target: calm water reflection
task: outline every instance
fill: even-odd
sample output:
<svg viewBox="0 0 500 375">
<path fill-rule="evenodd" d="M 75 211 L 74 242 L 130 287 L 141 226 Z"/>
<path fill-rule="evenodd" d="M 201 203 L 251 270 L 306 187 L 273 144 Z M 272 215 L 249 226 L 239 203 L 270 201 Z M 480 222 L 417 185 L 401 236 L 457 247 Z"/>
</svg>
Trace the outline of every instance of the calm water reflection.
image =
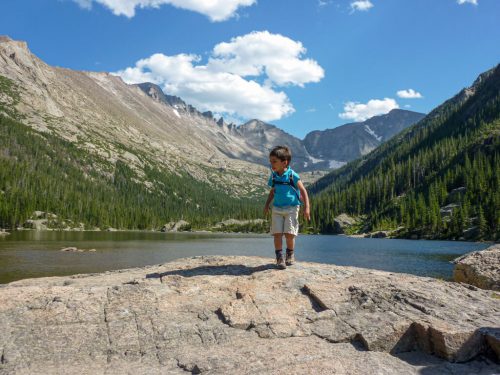
<svg viewBox="0 0 500 375">
<path fill-rule="evenodd" d="M 272 238 L 266 235 L 195 233 L 121 232 L 46 232 L 25 231 L 13 233 L 6 237 L 0 237 L 0 284 L 24 278 L 98 272 L 115 269 L 138 267 L 166 262 L 177 258 L 204 255 L 241 255 L 273 257 Z M 366 239 L 351 238 L 342 236 L 314 236 L 298 236 L 296 258 L 300 260 L 353 266 L 445 278 L 451 278 L 453 266 L 448 261 L 467 252 L 486 248 L 490 244 L 441 241 L 425 241 Z M 84 249 L 96 249 L 96 252 L 71 253 L 59 251 L 62 247 L 73 246 Z"/>
</svg>

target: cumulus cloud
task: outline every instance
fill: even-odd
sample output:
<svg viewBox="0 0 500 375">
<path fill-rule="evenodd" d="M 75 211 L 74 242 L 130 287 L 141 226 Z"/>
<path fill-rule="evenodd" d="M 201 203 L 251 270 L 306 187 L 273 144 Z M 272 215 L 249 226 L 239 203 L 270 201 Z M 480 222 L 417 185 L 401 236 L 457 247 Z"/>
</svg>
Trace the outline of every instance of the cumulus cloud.
<svg viewBox="0 0 500 375">
<path fill-rule="evenodd" d="M 307 82 L 317 82 L 325 75 L 323 70 L 314 60 L 302 58 L 306 50 L 301 43 L 282 36 L 265 31 L 251 33 L 234 39 L 227 43 L 221 43 L 215 46 L 207 63 L 203 64 L 200 56 L 189 54 L 182 54 L 171 56 L 156 54 L 138 61 L 134 66 L 115 72 L 127 83 L 153 82 L 159 85 L 169 94 L 179 96 L 202 111 L 206 110 L 243 118 L 258 118 L 265 121 L 277 120 L 294 112 L 293 106 L 286 94 L 277 87 L 292 85 L 302 87 Z M 263 80 L 264 84 L 258 83 L 257 79 Z"/>
<path fill-rule="evenodd" d="M 383 100 L 375 99 L 369 100 L 366 104 L 355 102 L 347 102 L 344 106 L 344 112 L 338 115 L 340 118 L 348 120 L 363 121 L 374 116 L 388 113 L 390 111 L 393 109 L 399 108 L 399 106 L 395 100 L 390 98 L 384 98 Z"/>
<path fill-rule="evenodd" d="M 351 9 L 352 12 L 357 11 L 367 11 L 375 5 L 368 0 L 357 0 L 359 1 L 354 1 L 350 3 Z"/>
<path fill-rule="evenodd" d="M 89 10 L 92 8 L 92 0 L 74 0 L 81 8 Z"/>
<path fill-rule="evenodd" d="M 473 4 L 474 5 L 478 5 L 478 0 L 457 0 L 457 3 L 461 5 L 467 3 Z"/>
<path fill-rule="evenodd" d="M 213 52 L 213 58 L 209 59 L 208 69 L 212 71 L 222 71 L 244 76 L 258 76 L 264 73 L 271 83 L 279 85 L 285 85 L 289 84 L 301 86 L 309 82 L 319 82 L 324 76 L 324 71 L 315 60 L 302 58 L 306 51 L 302 44 L 284 36 L 263 31 L 264 32 L 255 32 L 234 38 L 228 43 L 221 43 L 215 46 Z"/>
<path fill-rule="evenodd" d="M 158 8 L 162 5 L 167 4 L 183 9 L 197 12 L 205 15 L 215 22 L 226 20 L 236 15 L 236 12 L 239 7 L 250 6 L 254 4 L 257 0 L 169 0 L 75 0 L 82 8 L 90 9 L 93 1 L 103 5 L 111 10 L 114 14 L 118 16 L 122 15 L 131 18 L 135 16 L 136 8 Z"/>
<path fill-rule="evenodd" d="M 418 92 L 412 89 L 409 89 L 405 90 L 401 90 L 397 91 L 397 96 L 404 99 L 416 99 L 423 98 L 423 96 Z"/>
</svg>

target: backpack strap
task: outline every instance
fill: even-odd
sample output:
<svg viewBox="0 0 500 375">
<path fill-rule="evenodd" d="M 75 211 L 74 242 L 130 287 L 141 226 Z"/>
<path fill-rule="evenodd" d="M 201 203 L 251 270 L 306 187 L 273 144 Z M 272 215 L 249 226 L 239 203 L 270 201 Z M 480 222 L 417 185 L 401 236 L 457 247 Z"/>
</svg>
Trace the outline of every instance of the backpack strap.
<svg viewBox="0 0 500 375">
<path fill-rule="evenodd" d="M 272 175 L 272 186 L 274 189 L 275 185 L 287 185 L 291 187 L 299 200 L 300 202 L 300 196 L 295 185 L 295 183 L 293 177 L 293 173 L 290 173 L 288 181 L 282 181 L 276 180 L 276 177 L 274 173 Z"/>
</svg>

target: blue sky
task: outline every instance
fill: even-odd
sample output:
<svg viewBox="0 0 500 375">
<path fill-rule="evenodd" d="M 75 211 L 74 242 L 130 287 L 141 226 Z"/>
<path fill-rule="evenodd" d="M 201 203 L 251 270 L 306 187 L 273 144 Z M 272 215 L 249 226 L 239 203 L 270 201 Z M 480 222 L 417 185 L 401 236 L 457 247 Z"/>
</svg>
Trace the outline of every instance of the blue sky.
<svg viewBox="0 0 500 375">
<path fill-rule="evenodd" d="M 211 9 L 204 0 L 3 0 L 0 4 L 0 34 L 27 41 L 31 51 L 49 64 L 79 70 L 114 72 L 129 82 L 148 80 L 158 83 L 167 93 L 177 95 L 202 110 L 209 109 L 237 122 L 259 117 L 303 139 L 309 131 L 330 128 L 385 112 L 396 107 L 422 112 L 428 112 L 472 82 L 478 74 L 500 63 L 500 0 L 211 0 Z"/>
</svg>

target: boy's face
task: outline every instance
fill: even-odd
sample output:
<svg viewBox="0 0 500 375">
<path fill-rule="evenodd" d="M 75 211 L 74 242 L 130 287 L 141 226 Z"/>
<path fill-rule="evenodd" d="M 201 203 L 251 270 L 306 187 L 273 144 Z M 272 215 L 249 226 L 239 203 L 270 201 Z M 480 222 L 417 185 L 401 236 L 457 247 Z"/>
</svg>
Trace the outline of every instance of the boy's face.
<svg viewBox="0 0 500 375">
<path fill-rule="evenodd" d="M 271 169 L 279 174 L 283 173 L 286 169 L 288 165 L 288 161 L 286 160 L 283 161 L 278 158 L 274 156 L 270 156 L 269 160 L 270 160 Z"/>
</svg>

